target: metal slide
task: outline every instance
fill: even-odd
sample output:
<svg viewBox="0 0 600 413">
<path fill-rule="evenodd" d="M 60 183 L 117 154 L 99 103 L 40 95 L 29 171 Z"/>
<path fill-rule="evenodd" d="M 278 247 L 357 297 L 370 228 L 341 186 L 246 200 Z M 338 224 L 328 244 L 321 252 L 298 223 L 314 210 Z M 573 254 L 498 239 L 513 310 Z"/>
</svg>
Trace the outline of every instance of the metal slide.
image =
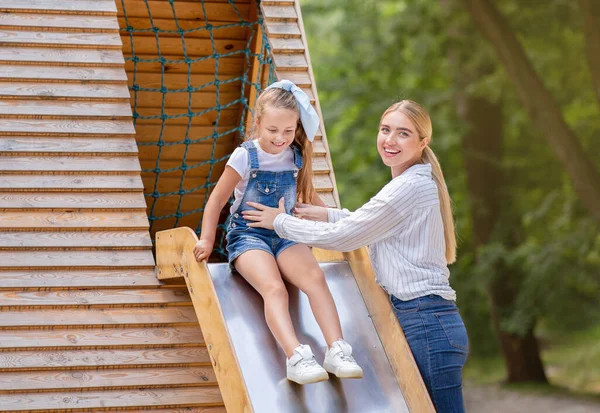
<svg viewBox="0 0 600 413">
<path fill-rule="evenodd" d="M 346 413 L 355 412 L 366 413 L 409 412 L 407 406 L 348 263 L 321 263 L 338 309 L 345 338 L 353 347 L 355 358 L 364 370 L 364 378 L 341 380 L 332 375 L 328 381 L 302 386 L 286 380 L 285 356 L 268 329 L 264 317 L 262 297 L 238 274 L 231 272 L 227 264 L 209 264 L 208 266 L 234 350 L 255 412 L 300 413 Z M 292 318 L 300 341 L 311 346 L 318 361 L 323 362 L 326 343 L 315 320 L 306 295 L 298 291 L 294 286 L 288 285 Z"/>
</svg>

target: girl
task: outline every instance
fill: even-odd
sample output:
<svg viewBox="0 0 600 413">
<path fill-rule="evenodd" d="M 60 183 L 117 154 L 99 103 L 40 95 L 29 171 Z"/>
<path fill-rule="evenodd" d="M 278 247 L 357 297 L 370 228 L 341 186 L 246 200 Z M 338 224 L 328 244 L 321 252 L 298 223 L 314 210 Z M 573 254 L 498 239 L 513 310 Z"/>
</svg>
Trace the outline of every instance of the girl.
<svg viewBox="0 0 600 413">
<path fill-rule="evenodd" d="M 449 284 L 449 272 L 447 265 L 454 262 L 456 257 L 456 243 L 450 199 L 440 166 L 429 144 L 432 134 L 431 120 L 424 108 L 412 101 L 404 100 L 389 107 L 381 117 L 377 142 L 377 149 L 384 164 L 391 168 L 392 180 L 366 204 L 355 212 L 299 204 L 295 210 L 296 215 L 321 222 L 311 222 L 281 214 L 282 210 L 266 207 L 255 203 L 249 204 L 259 210 L 244 210 L 244 218 L 254 221 L 249 227 L 274 228 L 279 236 L 293 241 L 335 250 L 348 251 L 369 245 L 371 260 L 379 283 L 389 295 L 393 307 L 437 411 L 447 413 L 464 413 L 462 390 L 462 370 L 468 354 L 468 340 L 467 333 L 455 302 L 456 294 Z"/>
<path fill-rule="evenodd" d="M 283 80 L 268 87 L 257 99 L 254 116 L 254 127 L 249 140 L 234 151 L 210 197 L 203 216 L 201 237 L 194 249 L 195 258 L 200 261 L 208 257 L 212 251 L 220 212 L 235 190 L 230 222 L 226 239 L 229 261 L 236 269 L 263 297 L 266 322 L 278 343 L 287 355 L 287 379 L 300 384 L 314 383 L 328 379 L 327 371 L 341 378 L 360 378 L 364 374 L 352 356 L 352 348 L 343 338 L 337 310 L 323 273 L 308 247 L 280 238 L 274 231 L 249 227 L 241 213 L 250 209 L 246 202 L 255 202 L 275 206 L 280 198 L 285 198 L 284 212 L 290 213 L 297 201 L 322 204 L 312 185 L 312 170 L 311 165 L 312 143 L 319 124 L 319 118 L 306 94 L 291 81 Z M 293 327 L 289 311 L 288 297 L 283 278 L 307 294 L 312 310 L 329 346 L 324 363 L 325 369 L 316 362 L 310 346 L 300 344 Z"/>
</svg>

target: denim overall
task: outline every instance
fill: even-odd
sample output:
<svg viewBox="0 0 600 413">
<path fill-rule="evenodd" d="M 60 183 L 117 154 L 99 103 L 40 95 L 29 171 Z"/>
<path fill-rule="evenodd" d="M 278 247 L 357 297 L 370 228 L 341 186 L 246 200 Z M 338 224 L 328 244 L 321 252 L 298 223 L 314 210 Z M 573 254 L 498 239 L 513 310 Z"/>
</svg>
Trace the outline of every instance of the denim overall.
<svg viewBox="0 0 600 413">
<path fill-rule="evenodd" d="M 245 192 L 239 206 L 230 217 L 226 239 L 228 255 L 230 264 L 243 253 L 250 250 L 262 250 L 271 254 L 276 258 L 286 249 L 296 244 L 292 241 L 280 238 L 274 230 L 248 227 L 248 223 L 242 216 L 242 210 L 256 210 L 246 204 L 248 202 L 255 202 L 270 207 L 278 208 L 279 199 L 285 198 L 285 213 L 290 214 L 295 205 L 297 197 L 297 175 L 303 164 L 302 156 L 299 148 L 293 144 L 295 170 L 276 172 L 260 170 L 257 149 L 253 142 L 249 141 L 241 145 L 249 152 L 250 174 Z"/>
</svg>

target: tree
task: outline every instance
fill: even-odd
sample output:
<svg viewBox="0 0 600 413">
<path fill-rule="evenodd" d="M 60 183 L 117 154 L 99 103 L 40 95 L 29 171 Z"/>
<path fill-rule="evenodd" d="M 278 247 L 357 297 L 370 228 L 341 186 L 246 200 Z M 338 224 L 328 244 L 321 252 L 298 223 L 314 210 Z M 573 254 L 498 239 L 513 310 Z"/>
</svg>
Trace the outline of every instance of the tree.
<svg viewBox="0 0 600 413">
<path fill-rule="evenodd" d="M 543 133 L 549 144 L 569 174 L 576 190 L 583 203 L 591 214 L 600 222 L 600 175 L 587 155 L 576 136 L 566 123 L 558 105 L 537 74 L 514 33 L 506 20 L 490 0 L 462 0 L 470 13 L 477 28 L 492 44 L 516 89 L 522 104 L 528 112 L 534 125 Z M 587 30 L 591 32 L 596 30 Z"/>
</svg>

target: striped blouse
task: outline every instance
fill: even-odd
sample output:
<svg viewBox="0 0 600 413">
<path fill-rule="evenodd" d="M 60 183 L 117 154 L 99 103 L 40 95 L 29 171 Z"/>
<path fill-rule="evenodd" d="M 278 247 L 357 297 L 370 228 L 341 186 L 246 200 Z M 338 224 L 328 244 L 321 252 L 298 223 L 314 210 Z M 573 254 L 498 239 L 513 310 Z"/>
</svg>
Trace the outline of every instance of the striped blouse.
<svg viewBox="0 0 600 413">
<path fill-rule="evenodd" d="M 303 220 L 284 214 L 277 215 L 274 224 L 275 230 L 280 237 L 316 247 L 341 251 L 351 251 L 367 245 L 377 281 L 387 292 L 402 300 L 409 300 L 434 293 L 448 300 L 456 300 L 456 294 L 449 284 L 449 272 L 446 261 L 444 232 L 437 187 L 433 179 L 430 164 L 416 164 L 391 181 L 364 206 L 352 213 L 347 210 L 329 209 L 328 223 Z"/>
</svg>

